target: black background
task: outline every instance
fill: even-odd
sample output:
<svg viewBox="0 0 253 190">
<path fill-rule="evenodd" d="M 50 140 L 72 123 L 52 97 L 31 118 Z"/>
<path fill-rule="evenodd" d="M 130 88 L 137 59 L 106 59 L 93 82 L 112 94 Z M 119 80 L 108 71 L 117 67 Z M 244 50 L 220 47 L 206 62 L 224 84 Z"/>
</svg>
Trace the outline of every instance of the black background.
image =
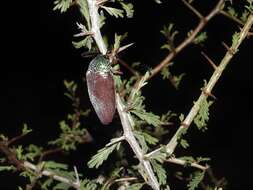
<svg viewBox="0 0 253 190">
<path fill-rule="evenodd" d="M 70 103 L 64 96 L 63 79 L 76 80 L 80 87 L 79 94 L 85 108 L 90 107 L 86 86 L 82 80 L 90 60 L 79 55 L 84 51 L 77 50 L 72 47 L 73 34 L 77 33 L 76 21 L 81 19 L 77 9 L 73 8 L 67 13 L 61 14 L 52 10 L 53 6 L 52 1 L 40 1 L 34 14 L 33 7 L 25 9 L 23 18 L 18 15 L 13 21 L 18 24 L 13 26 L 11 21 L 7 23 L 13 27 L 12 34 L 8 36 L 11 40 L 6 49 L 12 51 L 2 63 L 3 67 L 1 78 L 1 131 L 11 136 L 17 135 L 25 121 L 35 131 L 21 142 L 25 143 L 46 144 L 47 140 L 54 138 L 58 132 L 58 122 L 63 119 L 71 109 Z M 218 99 L 211 109 L 208 132 L 201 133 L 192 126 L 188 136 L 191 146 L 191 154 L 195 156 L 208 156 L 212 158 L 211 164 L 217 177 L 227 177 L 230 189 L 237 189 L 246 183 L 246 173 L 242 176 L 243 169 L 247 168 L 251 162 L 249 155 L 251 151 L 250 142 L 252 122 L 252 74 L 250 57 L 253 51 L 253 42 L 251 38 L 241 45 L 239 51 L 229 64 L 213 92 Z M 173 69 L 174 74 L 186 73 L 178 92 L 167 82 L 162 80 L 160 76 L 155 76 L 143 90 L 146 97 L 147 108 L 161 114 L 171 109 L 176 112 L 187 114 L 193 103 L 199 95 L 200 89 L 203 85 L 203 79 L 209 79 L 212 73 L 212 69 L 200 54 L 202 49 L 218 64 L 225 53 L 225 48 L 221 45 L 222 41 L 230 45 L 232 33 L 238 30 L 238 25 L 222 16 L 217 16 L 207 25 L 208 39 L 204 47 L 189 46 L 174 59 L 175 65 Z M 179 1 L 172 1 L 159 5 L 151 1 L 135 1 L 135 14 L 133 19 L 110 19 L 101 32 L 108 35 L 111 43 L 115 32 L 121 34 L 128 30 L 129 36 L 126 43 L 135 41 L 135 45 L 123 53 L 121 57 L 129 63 L 139 60 L 148 67 L 152 67 L 159 63 L 167 53 L 159 48 L 165 40 L 159 32 L 164 24 L 171 22 L 175 23 L 175 28 L 180 32 L 176 38 L 176 43 L 180 43 L 184 38 L 185 34 L 198 23 L 198 19 Z M 103 146 L 111 137 L 112 132 L 120 125 L 101 126 L 93 110 L 91 114 L 92 122 L 88 121 L 88 126 L 96 142 L 85 146 L 79 151 L 65 160 L 73 165 L 79 163 L 81 168 L 97 148 Z M 204 3 L 200 1 L 194 4 L 205 16 L 215 4 L 216 0 Z M 18 177 L 13 184 L 1 182 L 0 188 L 8 189 L 14 188 L 21 181 Z M 7 178 L 13 176 L 6 173 Z M 39 16 L 33 19 L 38 13 L 39 6 Z M 239 1 L 234 1 L 240 7 Z M 117 123 L 118 117 L 113 122 Z"/>
</svg>

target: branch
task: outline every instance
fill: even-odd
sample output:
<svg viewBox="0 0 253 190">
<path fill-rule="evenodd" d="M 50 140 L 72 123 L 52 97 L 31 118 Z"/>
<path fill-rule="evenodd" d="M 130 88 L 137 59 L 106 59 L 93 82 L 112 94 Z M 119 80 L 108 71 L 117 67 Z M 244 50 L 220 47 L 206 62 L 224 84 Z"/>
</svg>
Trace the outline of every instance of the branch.
<svg viewBox="0 0 253 190">
<path fill-rule="evenodd" d="M 150 162 L 146 160 L 144 160 L 143 153 L 143 152 L 140 146 L 135 138 L 132 130 L 133 122 L 131 115 L 125 111 L 125 107 L 122 102 L 119 95 L 117 93 L 116 95 L 116 99 L 117 109 L 119 113 L 121 121 L 123 128 L 125 140 L 128 142 L 139 161 L 142 167 L 145 172 L 145 177 L 143 173 L 143 180 L 147 179 L 147 184 L 148 184 L 155 190 L 159 190 L 159 184 L 155 176 L 151 166 Z M 90 14 L 92 29 L 90 30 L 94 33 L 93 36 L 101 53 L 106 55 L 107 50 L 101 35 L 99 28 L 99 21 L 98 8 L 96 2 L 96 0 L 87 0 L 89 9 L 89 14 Z"/>
<path fill-rule="evenodd" d="M 164 161 L 168 162 L 184 166 L 187 166 L 188 162 L 187 164 L 187 161 L 176 158 L 170 158 Z M 201 170 L 206 171 L 209 167 L 208 165 L 206 166 L 201 165 L 197 163 L 190 163 L 190 164 L 189 166 L 200 169 Z"/>
<path fill-rule="evenodd" d="M 206 86 L 204 91 L 201 94 L 198 99 L 194 104 L 187 116 L 179 128 L 170 141 L 166 146 L 166 150 L 169 154 L 173 153 L 178 143 L 177 139 L 181 133 L 185 128 L 186 127 L 188 128 L 197 114 L 200 108 L 201 102 L 205 99 L 207 98 L 207 94 L 211 94 L 211 92 L 224 70 L 234 55 L 235 54 L 231 52 L 237 52 L 238 50 L 239 45 L 240 45 L 247 35 L 253 23 L 253 15 L 252 12 L 250 16 L 249 16 L 247 21 L 240 33 L 238 35 L 238 39 L 232 44 L 230 48 L 225 55 L 220 64 L 214 72 Z M 157 150 L 153 151 L 154 152 Z"/>
<path fill-rule="evenodd" d="M 144 156 L 142 150 L 134 136 L 132 129 L 133 125 L 133 122 L 131 116 L 128 112 L 124 111 L 125 109 L 125 107 L 121 100 L 119 95 L 117 93 L 116 95 L 116 99 L 117 107 L 122 124 L 124 132 L 124 135 L 126 140 L 129 144 L 134 152 L 147 175 L 146 177 L 144 176 L 143 175 L 144 180 L 147 177 L 147 182 L 153 189 L 158 190 L 160 189 L 156 178 L 152 169 L 151 165 L 149 161 L 144 159 Z"/>
<path fill-rule="evenodd" d="M 235 22 L 242 26 L 245 24 L 240 20 L 237 18 L 233 16 L 232 16 L 225 11 L 223 10 L 221 10 L 220 13 L 221 14 L 226 17 Z"/>
<path fill-rule="evenodd" d="M 206 25 L 213 17 L 219 13 L 223 6 L 224 2 L 224 0 L 220 0 L 210 13 L 205 17 L 203 17 L 201 18 L 199 23 L 195 29 L 193 31 L 190 36 L 189 36 L 180 44 L 175 48 L 175 50 L 165 57 L 156 67 L 152 69 L 149 79 L 151 78 L 160 72 L 162 69 L 170 64 L 172 59 L 187 46 L 192 43 L 197 35 Z M 196 12 L 195 13 L 196 15 Z"/>
<path fill-rule="evenodd" d="M 7 158 L 10 164 L 11 164 L 17 167 L 18 170 L 28 171 L 32 170 L 32 171 L 36 172 L 40 171 L 41 176 L 42 175 L 50 177 L 54 179 L 55 180 L 62 182 L 71 186 L 77 190 L 80 190 L 80 184 L 74 181 L 56 174 L 54 172 L 46 170 L 40 170 L 41 168 L 31 163 L 32 162 L 18 160 L 15 153 L 11 150 L 10 149 L 5 142 L 1 141 L 0 144 L 0 152 L 2 152 Z"/>
<path fill-rule="evenodd" d="M 99 18 L 98 9 L 98 5 L 96 4 L 96 0 L 87 0 L 88 5 L 89 9 L 89 12 L 91 20 L 91 31 L 98 47 L 100 52 L 104 55 L 106 54 L 107 50 L 107 49 L 104 43 L 102 36 L 100 32 L 100 28 L 99 23 L 100 23 Z"/>
</svg>

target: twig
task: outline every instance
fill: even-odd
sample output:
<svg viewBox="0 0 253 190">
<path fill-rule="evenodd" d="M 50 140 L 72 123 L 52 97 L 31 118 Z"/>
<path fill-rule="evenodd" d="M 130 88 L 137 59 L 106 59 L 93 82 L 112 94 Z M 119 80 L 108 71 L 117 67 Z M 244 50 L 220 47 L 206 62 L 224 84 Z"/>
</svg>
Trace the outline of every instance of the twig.
<svg viewBox="0 0 253 190">
<path fill-rule="evenodd" d="M 137 180 L 137 178 L 135 177 L 123 177 L 125 178 L 121 178 L 114 180 L 115 184 L 117 182 L 130 181 Z"/>
<path fill-rule="evenodd" d="M 130 114 L 125 111 L 125 108 L 118 94 L 116 94 L 116 99 L 117 109 L 119 113 L 124 132 L 124 136 L 126 140 L 129 144 L 136 155 L 142 167 L 145 172 L 145 177 L 143 173 L 143 178 L 148 180 L 147 181 L 147 185 L 148 184 L 155 190 L 159 190 L 159 184 L 155 176 L 151 166 L 150 162 L 146 160 L 144 160 L 143 155 L 142 149 L 141 148 L 134 136 L 132 129 L 133 123 L 133 121 Z M 98 8 L 95 0 L 87 0 L 89 9 L 89 14 L 90 14 L 92 29 L 90 30 L 94 33 L 93 37 L 95 40 L 99 49 L 102 54 L 106 54 L 107 50 L 101 35 L 99 28 L 99 21 Z"/>
<path fill-rule="evenodd" d="M 188 162 L 187 164 L 187 161 L 176 158 L 170 158 L 164 161 L 168 162 L 184 166 L 187 166 Z M 189 166 L 196 168 L 197 168 L 204 171 L 208 169 L 209 167 L 208 165 L 204 166 L 197 163 L 190 163 Z"/>
<path fill-rule="evenodd" d="M 211 58 L 209 58 L 202 50 L 201 53 L 204 57 L 205 58 L 206 58 L 208 62 L 214 69 L 215 71 L 217 68 L 217 67 L 214 62 L 213 62 Z"/>
<path fill-rule="evenodd" d="M 101 32 L 100 34 L 99 22 L 98 5 L 97 5 L 95 0 L 87 0 L 89 11 L 90 16 L 91 20 L 91 24 L 92 26 L 91 31 L 98 47 L 100 52 L 104 55 L 106 54 L 107 50 L 102 37 Z"/>
<path fill-rule="evenodd" d="M 122 65 L 134 75 L 138 77 L 139 77 L 139 73 L 136 71 L 131 67 L 124 61 L 122 59 L 118 58 L 117 60 L 118 60 L 121 65 Z"/>
<path fill-rule="evenodd" d="M 18 160 L 15 153 L 8 147 L 6 142 L 1 141 L 0 144 L 0 152 L 2 152 L 7 158 L 9 163 L 17 167 L 18 170 L 28 171 L 31 170 L 35 172 L 38 172 L 38 170 L 40 174 L 46 176 L 53 178 L 55 180 L 62 182 L 71 186 L 77 190 L 80 190 L 80 183 L 79 185 L 75 183 L 76 182 L 69 179 L 56 174 L 54 172 L 46 170 L 44 170 L 33 164 L 31 162 Z"/>
<path fill-rule="evenodd" d="M 117 93 L 116 95 L 116 99 L 117 107 L 122 124 L 124 132 L 124 137 L 125 135 L 126 140 L 129 144 L 137 157 L 145 172 L 146 172 L 147 182 L 153 189 L 158 190 L 160 189 L 159 186 L 158 182 L 155 176 L 150 163 L 149 161 L 144 159 L 143 151 L 142 150 L 138 143 L 133 134 L 132 127 L 133 126 L 132 123 L 131 116 L 127 111 L 126 113 L 124 105 L 122 102 L 119 95 Z M 144 175 L 143 178 L 145 179 Z"/>
<path fill-rule="evenodd" d="M 23 133 L 19 135 L 12 138 L 7 142 L 8 146 L 19 140 L 28 134 L 29 133 Z"/>
<path fill-rule="evenodd" d="M 240 25 L 243 26 L 244 24 L 242 21 L 237 18 L 233 16 L 232 16 L 225 11 L 224 10 L 220 10 L 220 14 L 221 14 L 226 17 L 234 21 Z"/>
<path fill-rule="evenodd" d="M 195 14 L 198 18 L 203 19 L 203 15 L 196 9 L 190 4 L 186 1 L 184 0 L 181 1 Z"/>
<path fill-rule="evenodd" d="M 180 44 L 176 47 L 174 52 L 172 52 L 163 59 L 156 67 L 152 69 L 149 79 L 151 78 L 160 72 L 164 67 L 168 66 L 172 59 L 187 46 L 192 43 L 195 38 L 197 35 L 206 25 L 214 16 L 218 14 L 222 7 L 224 2 L 224 0 L 220 0 L 214 8 L 207 16 L 202 18 L 197 26 L 193 31 L 190 36 L 189 36 Z"/>
<path fill-rule="evenodd" d="M 210 79 L 205 88 L 205 92 L 211 94 L 211 92 L 227 65 L 232 58 L 234 54 L 231 54 L 228 50 L 227 52 L 222 60 L 220 64 L 214 72 Z M 251 14 L 248 18 L 248 19 L 245 25 L 239 34 L 237 42 L 233 43 L 230 49 L 233 52 L 237 52 L 239 46 L 245 38 L 247 35 L 253 23 L 253 14 Z M 187 116 L 183 122 L 185 124 L 189 126 L 197 114 L 200 108 L 201 103 L 206 97 L 206 93 L 202 92 L 198 99 L 194 104 Z M 184 125 L 181 125 L 175 134 L 167 145 L 166 144 L 166 149 L 169 154 L 173 153 L 178 143 L 177 139 L 182 131 L 186 129 L 185 128 Z"/>
</svg>

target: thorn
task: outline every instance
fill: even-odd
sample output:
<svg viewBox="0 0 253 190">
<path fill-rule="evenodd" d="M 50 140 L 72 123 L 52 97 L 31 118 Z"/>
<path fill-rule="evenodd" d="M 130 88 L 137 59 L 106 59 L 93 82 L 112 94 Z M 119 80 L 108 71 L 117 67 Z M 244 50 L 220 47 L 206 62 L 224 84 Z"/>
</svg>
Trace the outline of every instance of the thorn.
<svg viewBox="0 0 253 190">
<path fill-rule="evenodd" d="M 126 49 L 134 44 L 135 43 L 131 43 L 129 44 L 128 44 L 119 48 L 117 51 L 117 53 L 118 53 Z"/>
<path fill-rule="evenodd" d="M 211 97 L 215 100 L 217 100 L 217 99 L 211 92 L 207 92 L 205 88 L 203 89 L 202 90 L 203 94 L 209 97 Z"/>
<path fill-rule="evenodd" d="M 222 42 L 222 44 L 228 52 L 230 55 L 234 55 L 235 53 L 235 51 L 230 48 L 229 47 L 229 46 L 224 43 L 226 42 Z"/>
<path fill-rule="evenodd" d="M 210 62 L 211 65 L 214 69 L 215 71 L 217 68 L 217 67 L 213 61 L 202 51 L 201 50 L 202 57 L 203 55 L 205 59 L 206 58 L 209 64 Z"/>
</svg>

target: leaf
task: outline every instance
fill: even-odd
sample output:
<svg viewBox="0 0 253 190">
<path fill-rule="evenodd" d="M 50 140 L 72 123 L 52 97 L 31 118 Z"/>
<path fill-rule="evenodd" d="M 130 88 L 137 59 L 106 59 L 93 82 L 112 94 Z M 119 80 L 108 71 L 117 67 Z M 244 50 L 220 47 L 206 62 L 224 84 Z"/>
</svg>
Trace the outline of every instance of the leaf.
<svg viewBox="0 0 253 190">
<path fill-rule="evenodd" d="M 107 143 L 110 145 L 107 145 L 103 148 L 99 150 L 98 149 L 98 153 L 96 155 L 92 156 L 91 160 L 88 163 L 88 167 L 91 168 L 95 168 L 93 167 L 97 168 L 101 165 L 102 165 L 103 162 L 108 159 L 109 155 L 116 149 L 119 149 L 119 147 L 121 143 L 119 142 L 116 143 L 111 145 L 111 143 L 112 143 L 114 139 L 112 139 L 110 143 Z"/>
<path fill-rule="evenodd" d="M 246 10 L 245 9 L 240 18 L 240 19 L 244 24 L 247 20 L 249 14 L 250 13 Z"/>
<path fill-rule="evenodd" d="M 171 76 L 171 72 L 170 74 L 168 67 L 164 67 L 161 72 L 162 77 L 163 79 L 167 79 Z"/>
<path fill-rule="evenodd" d="M 16 155 L 18 160 L 22 160 L 24 158 L 23 155 L 23 149 L 22 145 L 19 145 L 18 148 L 14 149 L 16 150 Z"/>
<path fill-rule="evenodd" d="M 140 144 L 142 148 L 144 154 L 145 153 L 147 152 L 149 148 L 145 140 L 144 136 L 140 135 L 138 132 L 134 132 L 135 137 L 136 137 Z"/>
<path fill-rule="evenodd" d="M 104 6 L 101 5 L 100 7 L 104 9 L 106 12 L 112 16 L 116 17 L 116 18 L 120 17 L 123 18 L 124 17 L 123 14 L 123 10 L 115 8 Z"/>
<path fill-rule="evenodd" d="M 58 169 L 63 170 L 67 170 L 68 169 L 68 165 L 66 164 L 59 163 L 52 161 L 45 161 L 44 164 L 44 168 L 52 170 Z"/>
<path fill-rule="evenodd" d="M 81 180 L 80 185 L 81 189 L 80 187 L 80 190 L 97 190 L 98 189 L 98 185 L 95 180 L 83 179 L 85 180 Z"/>
<path fill-rule="evenodd" d="M 81 9 L 79 9 L 81 13 L 84 17 L 88 26 L 88 30 L 90 31 L 91 29 L 90 16 L 88 6 L 87 0 L 80 0 L 76 2 L 79 4 L 80 8 Z"/>
<path fill-rule="evenodd" d="M 188 140 L 182 139 L 180 141 L 180 145 L 184 148 L 186 149 L 187 148 L 190 146 L 188 142 L 186 141 Z"/>
<path fill-rule="evenodd" d="M 54 181 L 53 178 L 49 178 L 47 179 L 42 183 L 41 188 L 43 190 L 51 190 L 51 187 L 50 187 Z"/>
<path fill-rule="evenodd" d="M 23 125 L 22 134 L 27 134 L 33 131 L 31 130 L 33 129 L 29 129 L 27 124 L 25 122 Z"/>
<path fill-rule="evenodd" d="M 160 185 L 165 185 L 167 180 L 167 177 L 165 169 L 162 167 L 162 165 L 154 160 L 151 160 L 152 168 L 153 166 L 154 171 L 156 174 L 158 178 L 158 181 Z"/>
<path fill-rule="evenodd" d="M 197 157 L 196 160 L 197 163 L 209 161 L 212 160 L 208 157 Z"/>
<path fill-rule="evenodd" d="M 187 190 L 192 190 L 196 189 L 201 181 L 203 180 L 205 172 L 202 172 L 198 171 L 194 173 L 192 178 L 188 185 L 186 186 L 190 189 Z"/>
<path fill-rule="evenodd" d="M 230 16 L 237 18 L 238 16 L 238 14 L 233 7 L 229 6 L 228 9 L 228 11 L 227 11 Z"/>
<path fill-rule="evenodd" d="M 175 76 L 174 74 L 173 79 L 173 84 L 176 89 L 178 89 L 181 81 L 182 79 L 185 75 L 185 73 L 180 74 L 179 76 Z"/>
<path fill-rule="evenodd" d="M 0 166 L 0 172 L 3 171 L 15 171 L 16 168 L 13 166 Z"/>
<path fill-rule="evenodd" d="M 18 190 L 23 190 L 23 188 L 19 186 L 18 185 Z"/>
<path fill-rule="evenodd" d="M 130 111 L 141 119 L 145 121 L 149 124 L 155 126 L 153 127 L 157 127 L 161 125 L 162 125 L 162 123 L 159 116 L 154 114 L 151 112 L 147 112 L 144 110 L 132 110 Z"/>
<path fill-rule="evenodd" d="M 128 18 L 132 18 L 133 16 L 134 11 L 133 6 L 133 4 L 132 3 L 128 3 L 120 2 L 120 4 L 121 4 L 123 9 L 125 10 L 126 14 L 126 15 Z"/>
<path fill-rule="evenodd" d="M 206 32 L 202 32 L 196 36 L 193 42 L 195 44 L 201 44 L 205 41 L 207 40 L 207 33 Z"/>
<path fill-rule="evenodd" d="M 207 123 L 209 119 L 209 108 L 213 103 L 213 101 L 207 101 L 207 98 L 206 98 L 204 99 L 203 99 L 200 105 L 200 107 L 197 115 L 194 119 L 194 122 L 196 126 L 197 126 L 199 130 L 204 131 L 207 129 Z"/>
<path fill-rule="evenodd" d="M 167 26 L 163 26 L 163 28 L 160 32 L 164 35 L 167 40 L 167 43 L 162 46 L 161 45 L 161 49 L 167 49 L 171 51 L 173 51 L 175 48 L 174 41 L 175 37 L 178 33 L 178 31 L 173 29 L 174 25 L 175 24 L 171 23 Z"/>
<path fill-rule="evenodd" d="M 232 37 L 232 47 L 233 47 L 238 43 L 239 37 L 240 37 L 238 32 L 235 32 Z"/>
<path fill-rule="evenodd" d="M 91 50 L 93 41 L 94 40 L 90 37 L 92 36 L 86 36 L 84 39 L 78 42 L 74 42 L 74 40 L 72 43 L 75 48 L 78 49 L 83 47 L 89 49 L 87 50 Z"/>
<path fill-rule="evenodd" d="M 41 147 L 39 147 L 33 144 L 30 144 L 27 148 L 26 146 L 26 151 L 27 151 L 29 152 L 25 154 L 27 155 L 25 155 L 27 159 L 31 159 L 29 160 L 34 161 L 34 158 L 40 156 L 42 153 L 43 148 Z"/>
<path fill-rule="evenodd" d="M 151 155 L 149 158 L 149 159 L 153 159 L 159 162 L 159 163 L 163 163 L 166 159 L 167 157 L 166 148 L 164 147 L 163 146 L 161 150 L 156 152 L 152 154 Z"/>
<path fill-rule="evenodd" d="M 140 190 L 144 184 L 145 183 L 134 183 L 136 184 L 132 184 L 126 189 L 129 190 Z"/>
<path fill-rule="evenodd" d="M 55 5 L 53 9 L 54 11 L 56 10 L 60 10 L 61 13 L 68 11 L 67 10 L 70 6 L 72 2 L 72 0 L 58 0 L 54 1 L 54 3 Z"/>
<path fill-rule="evenodd" d="M 72 186 L 70 185 L 62 182 L 60 183 L 59 183 L 53 187 L 53 190 L 67 190 Z"/>
<path fill-rule="evenodd" d="M 184 114 L 181 113 L 179 117 L 180 122 L 183 122 L 185 117 Z"/>
</svg>

